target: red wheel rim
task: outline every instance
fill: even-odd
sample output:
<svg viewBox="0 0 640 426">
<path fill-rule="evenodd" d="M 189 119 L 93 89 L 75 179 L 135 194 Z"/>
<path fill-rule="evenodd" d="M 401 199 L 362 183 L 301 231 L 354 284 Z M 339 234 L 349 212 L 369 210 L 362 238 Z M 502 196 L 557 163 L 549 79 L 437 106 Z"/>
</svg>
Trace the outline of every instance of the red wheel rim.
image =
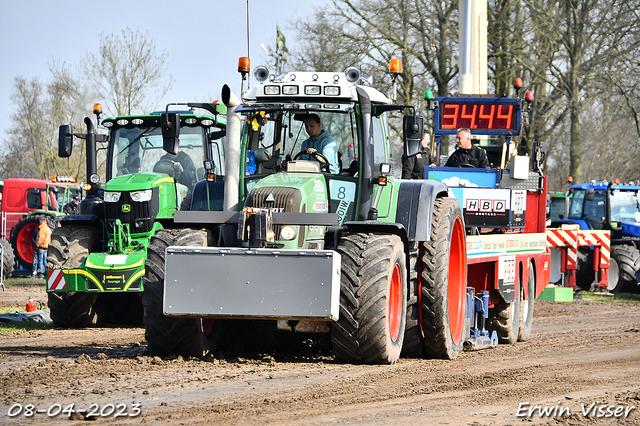
<svg viewBox="0 0 640 426">
<path fill-rule="evenodd" d="M 390 284 L 389 295 L 389 325 L 391 340 L 396 341 L 400 332 L 400 325 L 402 312 L 402 274 L 399 266 L 396 262 L 394 266 Z"/>
<path fill-rule="evenodd" d="M 465 313 L 466 285 L 466 251 L 464 235 L 464 227 L 460 217 L 456 217 L 452 231 L 450 246 L 449 266 L 448 277 L 448 300 L 449 322 L 451 332 L 451 336 L 454 344 L 459 344 L 463 338 L 462 334 L 464 329 Z"/>
<path fill-rule="evenodd" d="M 34 223 L 27 223 L 19 232 L 16 241 L 16 250 L 18 254 L 24 261 L 31 264 L 33 260 L 34 248 L 31 237 L 34 231 L 38 225 Z"/>
</svg>

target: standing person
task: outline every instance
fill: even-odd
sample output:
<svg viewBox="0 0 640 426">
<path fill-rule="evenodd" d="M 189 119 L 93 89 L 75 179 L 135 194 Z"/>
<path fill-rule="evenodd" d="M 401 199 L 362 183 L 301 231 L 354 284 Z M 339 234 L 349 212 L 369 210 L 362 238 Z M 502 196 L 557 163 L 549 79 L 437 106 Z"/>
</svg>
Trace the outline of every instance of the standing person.
<svg viewBox="0 0 640 426">
<path fill-rule="evenodd" d="M 74 195 L 71 201 L 64 206 L 63 209 L 63 213 L 67 215 L 74 215 L 78 214 L 79 196 L 75 195 Z"/>
<path fill-rule="evenodd" d="M 44 278 L 44 274 L 46 263 L 48 247 L 51 241 L 51 230 L 48 226 L 46 218 L 42 215 L 39 219 L 39 225 L 34 232 L 32 238 L 34 241 L 35 246 L 32 272 L 32 276 L 39 278 Z"/>
<path fill-rule="evenodd" d="M 337 143 L 329 133 L 328 131 L 322 129 L 320 118 L 317 114 L 309 114 L 304 118 L 305 129 L 309 138 L 302 142 L 302 151 L 306 151 L 308 155 L 302 155 L 300 159 L 307 159 L 315 153 L 318 152 L 324 155 L 328 160 L 330 173 L 335 174 L 339 174 L 340 170 L 337 153 L 338 151 Z M 313 158 L 325 165 L 325 160 L 319 156 Z"/>
<path fill-rule="evenodd" d="M 421 151 L 417 154 L 415 156 L 407 157 L 403 154 L 402 159 L 402 179 L 424 179 L 424 168 L 430 164 L 430 153 L 429 151 L 430 135 L 425 128 L 421 144 Z"/>
<path fill-rule="evenodd" d="M 445 165 L 445 167 L 463 167 L 465 166 L 477 168 L 485 168 L 490 166 L 488 160 L 485 150 L 482 148 L 477 146 L 473 146 L 471 142 L 471 130 L 465 128 L 461 129 L 458 129 L 456 137 L 457 150 L 450 156 Z"/>
</svg>

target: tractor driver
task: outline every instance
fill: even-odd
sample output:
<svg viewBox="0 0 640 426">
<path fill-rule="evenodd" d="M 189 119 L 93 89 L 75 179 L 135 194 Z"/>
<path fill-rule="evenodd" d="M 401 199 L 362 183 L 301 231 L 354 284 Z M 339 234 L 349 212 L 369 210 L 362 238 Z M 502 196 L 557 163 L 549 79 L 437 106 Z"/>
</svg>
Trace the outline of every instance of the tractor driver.
<svg viewBox="0 0 640 426">
<path fill-rule="evenodd" d="M 484 168 L 489 167 L 487 155 L 484 149 L 480 147 L 472 145 L 471 140 L 471 133 L 470 129 L 463 128 L 457 130 L 456 140 L 457 150 L 450 156 L 445 165 L 445 167 L 465 167 Z"/>
<path fill-rule="evenodd" d="M 306 151 L 307 155 L 302 155 L 300 159 L 310 159 L 312 157 L 322 164 L 326 164 L 325 159 L 319 156 L 315 157 L 311 154 L 318 152 L 324 155 L 329 160 L 329 171 L 333 174 L 338 174 L 340 170 L 338 158 L 338 147 L 336 142 L 327 130 L 322 130 L 320 118 L 317 114 L 307 114 L 304 119 L 305 129 L 309 137 L 302 144 L 302 151 Z"/>
<path fill-rule="evenodd" d="M 183 151 L 179 151 L 177 155 L 167 153 L 163 155 L 154 167 L 154 172 L 159 172 L 168 174 L 181 184 L 186 186 L 189 193 L 192 192 L 194 186 L 197 181 L 196 170 L 194 163 L 190 156 Z"/>
</svg>

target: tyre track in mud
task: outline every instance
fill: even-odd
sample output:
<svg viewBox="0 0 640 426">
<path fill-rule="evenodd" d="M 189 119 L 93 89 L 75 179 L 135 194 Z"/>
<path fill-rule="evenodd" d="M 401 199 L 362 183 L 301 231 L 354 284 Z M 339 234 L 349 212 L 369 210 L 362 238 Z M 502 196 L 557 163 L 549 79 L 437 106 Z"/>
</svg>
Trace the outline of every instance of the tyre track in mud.
<svg viewBox="0 0 640 426">
<path fill-rule="evenodd" d="M 46 408 L 55 403 L 88 406 L 92 403 L 140 402 L 142 421 L 153 424 L 209 424 L 320 425 L 337 423 L 351 425 L 378 424 L 412 425 L 423 424 L 640 424 L 637 409 L 623 420 L 585 418 L 580 413 L 580 404 L 604 403 L 640 406 L 640 304 L 575 302 L 570 304 L 537 302 L 531 341 L 475 352 L 464 352 L 454 361 L 405 359 L 392 366 L 337 365 L 328 355 L 304 353 L 259 357 L 255 359 L 208 357 L 204 359 L 161 358 L 145 356 L 144 330 L 138 329 L 46 330 L 0 336 L 0 422 L 15 424 L 68 424 L 68 419 L 50 419 L 45 416 L 7 418 L 8 408 L 17 402 Z M 559 419 L 533 417 L 526 419 L 516 417 L 519 405 L 525 402 L 547 406 L 569 407 L 573 415 Z M 141 418 L 116 418 L 115 424 L 139 424 Z M 96 423 L 114 423 L 114 419 L 101 418 Z"/>
</svg>

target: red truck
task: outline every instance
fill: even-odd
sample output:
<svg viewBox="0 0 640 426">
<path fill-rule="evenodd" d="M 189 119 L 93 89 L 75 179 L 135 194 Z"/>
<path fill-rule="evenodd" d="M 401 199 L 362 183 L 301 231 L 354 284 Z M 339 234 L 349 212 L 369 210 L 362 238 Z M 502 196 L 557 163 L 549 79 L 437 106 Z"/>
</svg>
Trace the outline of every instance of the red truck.
<svg viewBox="0 0 640 426">
<path fill-rule="evenodd" d="M 21 178 L 13 178 L 4 180 L 2 193 L 1 214 L 1 232 L 3 252 L 3 275 L 8 276 L 13 268 L 15 261 L 25 269 L 31 271 L 34 248 L 31 237 L 34 230 L 38 225 L 39 217 L 44 216 L 48 218 L 50 227 L 53 227 L 53 219 L 57 216 L 62 215 L 63 206 L 70 201 L 74 195 L 81 196 L 81 189 L 72 177 L 55 177 L 51 180 L 45 180 Z"/>
</svg>

